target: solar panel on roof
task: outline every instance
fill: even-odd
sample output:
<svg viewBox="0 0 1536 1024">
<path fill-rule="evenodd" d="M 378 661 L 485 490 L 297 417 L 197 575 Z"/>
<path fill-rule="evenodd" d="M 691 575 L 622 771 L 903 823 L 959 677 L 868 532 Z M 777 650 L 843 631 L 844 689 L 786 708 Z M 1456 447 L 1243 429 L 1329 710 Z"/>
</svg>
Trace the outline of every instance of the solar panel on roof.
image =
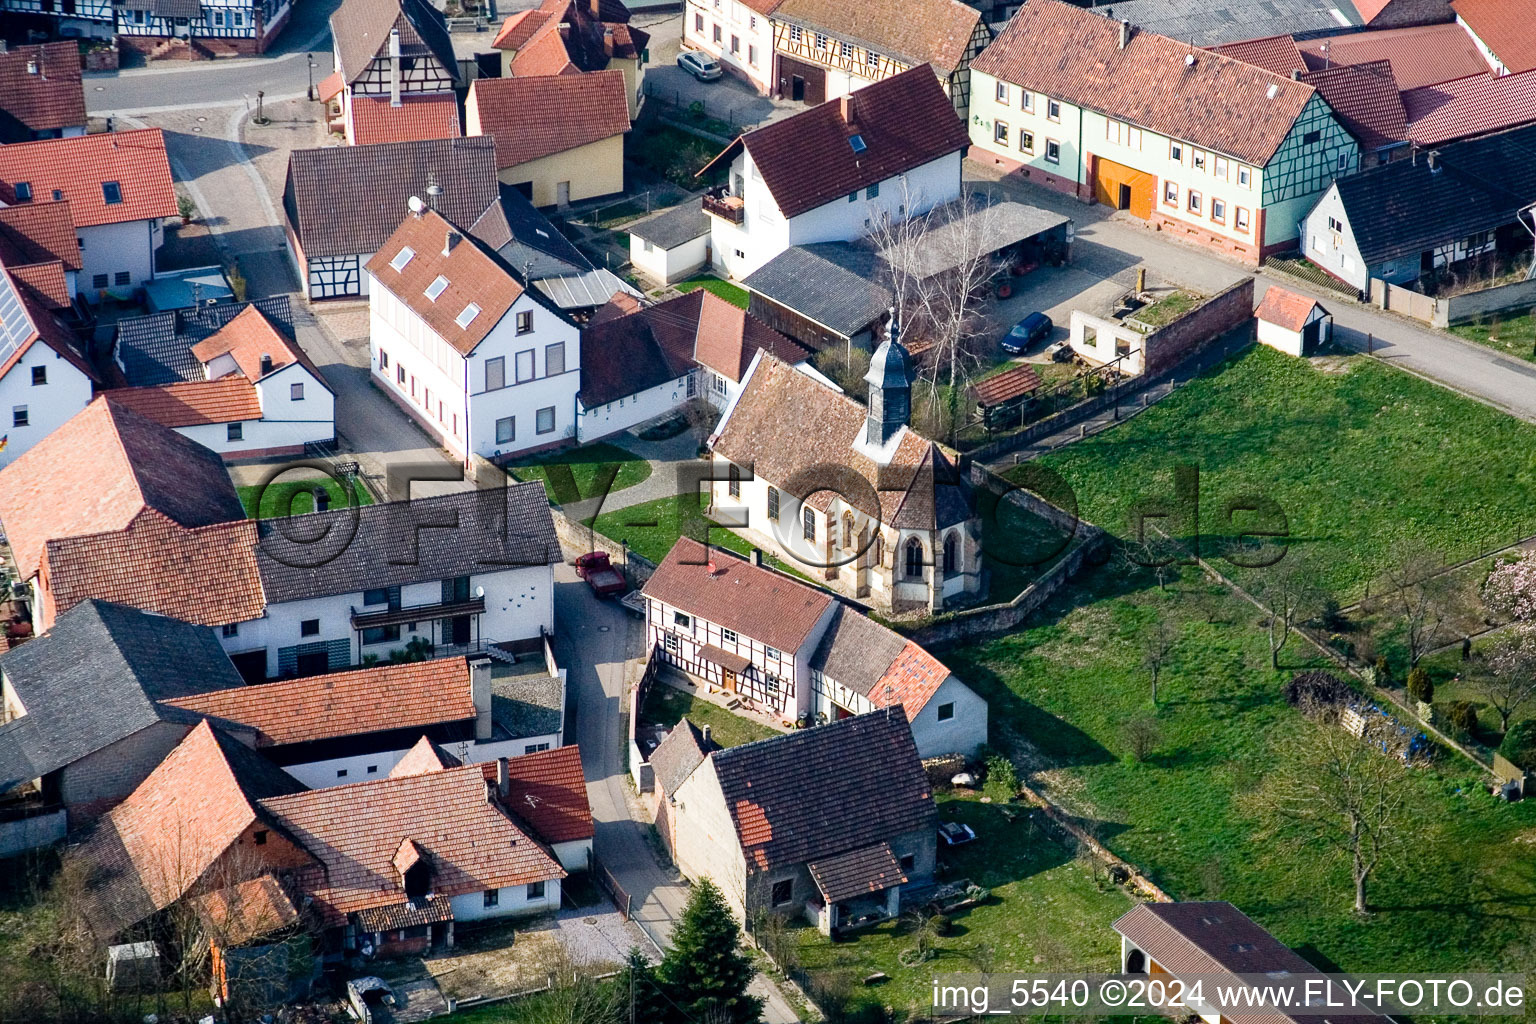
<svg viewBox="0 0 1536 1024">
<path fill-rule="evenodd" d="M 0 271 L 0 365 L 9 360 L 34 334 L 35 328 L 20 300 L 8 274 Z"/>
</svg>

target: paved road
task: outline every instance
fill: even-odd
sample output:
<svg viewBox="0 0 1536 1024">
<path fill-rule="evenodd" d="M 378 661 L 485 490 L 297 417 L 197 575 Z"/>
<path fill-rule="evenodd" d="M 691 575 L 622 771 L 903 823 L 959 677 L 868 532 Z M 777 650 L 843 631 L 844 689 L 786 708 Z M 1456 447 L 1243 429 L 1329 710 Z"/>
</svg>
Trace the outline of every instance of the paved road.
<svg viewBox="0 0 1536 1024">
<path fill-rule="evenodd" d="M 638 628 L 617 603 L 598 601 L 569 565 L 556 566 L 556 659 L 568 669 L 570 693 L 577 705 L 576 739 L 581 747 L 595 829 L 596 855 L 635 900 L 637 920 L 663 947 L 669 943 L 673 925 L 683 910 L 689 891 L 686 884 L 661 869 L 651 851 L 631 799 L 626 764 L 627 750 L 622 709 L 626 661 L 641 650 Z M 764 1019 L 767 1024 L 789 1024 L 800 1019 L 775 987 L 758 976 L 751 989 L 766 1000 Z"/>
</svg>

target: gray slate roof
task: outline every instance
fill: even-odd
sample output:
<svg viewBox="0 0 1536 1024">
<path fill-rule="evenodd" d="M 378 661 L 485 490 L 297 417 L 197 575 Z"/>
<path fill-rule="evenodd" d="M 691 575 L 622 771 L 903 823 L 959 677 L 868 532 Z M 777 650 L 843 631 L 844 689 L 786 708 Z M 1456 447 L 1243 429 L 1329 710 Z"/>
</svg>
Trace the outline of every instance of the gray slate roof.
<svg viewBox="0 0 1536 1024">
<path fill-rule="evenodd" d="M 156 703 L 161 700 L 244 685 L 212 629 L 112 603 L 88 599 L 58 618 L 52 629 L 0 657 L 0 667 L 28 714 L 0 728 L 0 793 L 65 766 L 160 721 L 196 722 L 198 716 Z"/>
<path fill-rule="evenodd" d="M 469 233 L 496 252 L 505 261 L 535 283 L 545 277 L 580 273 L 594 269 L 592 262 L 513 186 L 501 185 L 499 191 L 501 201 L 491 204 L 469 228 Z"/>
<path fill-rule="evenodd" d="M 500 198 L 493 140 L 490 136 L 295 150 L 290 156 L 283 200 L 285 215 L 308 259 L 373 253 L 392 235 L 406 215 L 408 199 L 413 195 L 425 199 L 428 183 L 434 179 L 443 189 L 436 210 L 455 225 L 472 225 Z"/>
<path fill-rule="evenodd" d="M 666 735 L 651 754 L 648 760 L 653 769 L 656 786 L 664 796 L 672 796 L 703 761 L 707 753 L 720 748 L 712 741 L 705 741 L 699 728 L 685 717 Z"/>
<path fill-rule="evenodd" d="M 881 283 L 883 262 L 873 250 L 843 242 L 832 242 L 790 247 L 743 280 L 746 288 L 792 310 L 845 337 L 856 333 L 884 314 L 893 301 L 890 289 Z"/>
<path fill-rule="evenodd" d="M 862 613 L 839 604 L 825 634 L 812 657 L 810 666 L 836 682 L 867 696 L 904 648 L 907 640 Z"/>
<path fill-rule="evenodd" d="M 1112 9 L 1115 19 L 1129 19 L 1135 26 L 1201 47 L 1277 35 L 1333 33 L 1348 25 L 1359 26 L 1362 20 L 1350 0 L 1116 0 L 1098 4 L 1099 12 L 1107 14 Z M 1346 20 L 1342 24 L 1333 14 L 1337 12 Z"/>
<path fill-rule="evenodd" d="M 512 739 L 558 733 L 563 725 L 563 685 L 559 677 L 540 672 L 520 673 L 508 666 L 495 662 L 492 671 L 492 714 L 495 724 L 505 729 Z"/>
<path fill-rule="evenodd" d="M 121 320 L 118 325 L 117 354 L 129 385 L 152 386 L 205 379 L 201 364 L 191 353 L 192 347 L 218 331 L 249 305 L 254 305 L 281 331 L 292 339 L 294 332 L 289 296 L 281 294 L 248 302 L 228 303 L 174 310 Z"/>
<path fill-rule="evenodd" d="M 531 565 L 549 565 L 563 559 L 542 482 L 534 481 L 490 489 L 313 513 L 294 519 L 263 520 L 258 527 L 257 562 L 268 604 L 461 576 L 486 574 Z"/>
<path fill-rule="evenodd" d="M 710 230 L 709 219 L 697 197 L 691 196 L 679 205 L 653 215 L 627 226 L 625 230 L 629 233 L 665 250 L 669 250 L 708 234 Z"/>
</svg>

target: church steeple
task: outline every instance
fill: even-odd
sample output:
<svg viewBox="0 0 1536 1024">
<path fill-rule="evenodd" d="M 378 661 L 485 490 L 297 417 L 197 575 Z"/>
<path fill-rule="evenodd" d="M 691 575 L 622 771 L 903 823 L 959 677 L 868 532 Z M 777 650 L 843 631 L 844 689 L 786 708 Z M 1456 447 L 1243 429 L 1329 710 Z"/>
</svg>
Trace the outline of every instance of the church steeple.
<svg viewBox="0 0 1536 1024">
<path fill-rule="evenodd" d="M 869 386 L 865 441 L 871 446 L 882 447 L 909 421 L 911 408 L 910 388 L 911 380 L 909 355 L 899 340 L 899 327 L 896 312 L 892 307 L 889 318 L 887 336 L 872 357 L 870 369 L 865 378 Z"/>
</svg>

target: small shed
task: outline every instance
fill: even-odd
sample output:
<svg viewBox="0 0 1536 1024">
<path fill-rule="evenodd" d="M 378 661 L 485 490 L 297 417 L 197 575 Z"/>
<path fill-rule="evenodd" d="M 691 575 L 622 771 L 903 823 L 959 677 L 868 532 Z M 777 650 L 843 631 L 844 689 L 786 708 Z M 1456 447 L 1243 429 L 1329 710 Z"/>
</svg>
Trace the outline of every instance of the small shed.
<svg viewBox="0 0 1536 1024">
<path fill-rule="evenodd" d="M 1255 311 L 1258 341 L 1295 356 L 1311 355 L 1321 343 L 1328 341 L 1332 335 L 1333 316 L 1318 302 L 1310 297 L 1275 286 L 1270 286 Z"/>
<path fill-rule="evenodd" d="M 145 993 L 158 991 L 160 980 L 160 951 L 153 940 L 108 946 L 106 975 L 109 989 L 114 993 L 131 992 Z"/>
<path fill-rule="evenodd" d="M 691 197 L 681 204 L 634 223 L 627 228 L 630 239 L 631 262 L 637 270 L 660 283 L 669 284 L 685 278 L 710 262 L 709 244 L 710 228 L 709 219 L 697 197 Z"/>
<path fill-rule="evenodd" d="M 976 403 L 983 421 L 989 429 L 1008 427 L 1018 422 L 1020 409 L 1043 384 L 1033 366 L 1022 364 L 976 383 L 971 388 L 971 397 Z"/>
</svg>

